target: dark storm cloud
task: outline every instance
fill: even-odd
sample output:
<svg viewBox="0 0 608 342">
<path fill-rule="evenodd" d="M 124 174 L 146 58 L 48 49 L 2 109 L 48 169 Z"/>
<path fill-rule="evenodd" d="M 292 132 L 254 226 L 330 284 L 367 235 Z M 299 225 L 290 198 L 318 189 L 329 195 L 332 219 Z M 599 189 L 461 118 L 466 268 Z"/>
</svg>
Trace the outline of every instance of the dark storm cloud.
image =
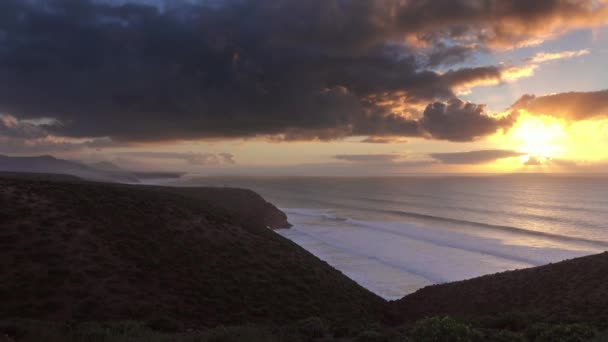
<svg viewBox="0 0 608 342">
<path fill-rule="evenodd" d="M 402 31 L 416 32 L 418 39 L 426 43 L 444 40 L 448 38 L 455 40 L 475 41 L 490 47 L 507 48 L 534 43 L 555 34 L 561 34 L 569 29 L 589 27 L 608 23 L 606 1 L 580 0 L 548 0 L 540 1 L 518 0 L 423 0 L 402 2 L 398 5 L 397 20 Z"/>
<path fill-rule="evenodd" d="M 525 95 L 520 98 L 517 102 L 513 104 L 512 108 L 516 110 L 520 109 L 524 109 L 534 114 L 542 114 L 575 121 L 608 116 L 608 90 L 591 92 L 569 92 L 543 96 Z"/>
<path fill-rule="evenodd" d="M 429 55 L 427 65 L 430 67 L 447 66 L 462 63 L 469 59 L 477 50 L 474 46 L 465 46 L 461 45 L 447 46 L 444 44 L 440 43 L 433 50 Z"/>
<path fill-rule="evenodd" d="M 397 43 L 405 36 L 413 34 L 426 45 L 434 64 L 448 64 L 468 57 L 457 39 L 476 36 L 479 44 L 505 40 L 500 23 L 530 23 L 520 35 L 556 18 L 568 23 L 564 10 L 568 9 L 574 21 L 590 13 L 584 2 L 546 1 L 536 5 L 521 1 L 333 1 L 319 0 L 249 1 L 245 0 L 165 2 L 163 11 L 151 6 L 118 1 L 22 0 L 3 0 L 0 4 L 0 111 L 25 119 L 48 117 L 57 119 L 61 124 L 46 128 L 50 134 L 74 137 L 109 137 L 117 141 L 153 141 L 201 138 L 271 136 L 277 140 L 334 139 L 354 135 L 397 136 L 421 136 L 466 142 L 508 125 L 477 112 L 470 115 L 432 115 L 420 122 L 407 107 L 452 99 L 456 89 L 480 82 L 500 81 L 501 67 L 485 67 L 454 70 L 442 74 L 424 69 L 416 46 Z M 381 101 L 387 97 L 400 98 L 406 109 L 395 110 Z M 440 37 L 454 41 L 447 51 Z"/>
<path fill-rule="evenodd" d="M 432 138 L 437 139 L 455 141 L 471 141 L 482 136 L 488 135 L 502 129 L 509 129 L 514 123 L 516 119 L 515 113 L 505 117 L 496 118 L 484 114 L 484 106 L 466 102 L 457 99 L 453 99 L 446 103 L 437 102 L 430 105 L 425 109 L 423 117 L 419 122 L 424 129 Z"/>
<path fill-rule="evenodd" d="M 482 164 L 492 162 L 500 159 L 512 157 L 518 157 L 524 155 L 523 153 L 512 150 L 503 150 L 499 149 L 497 150 L 484 150 L 464 152 L 444 153 L 438 153 L 430 154 L 431 157 L 445 164 Z"/>
<path fill-rule="evenodd" d="M 4 87 L 0 95 L 0 109 L 25 118 L 48 116 L 58 119 L 63 125 L 52 127 L 52 133 L 78 137 L 110 136 L 118 140 L 134 141 L 184 139 L 206 137 L 235 137 L 284 134 L 287 138 L 334 138 L 343 135 L 362 134 L 390 129 L 394 134 L 417 135 L 417 126 L 366 99 L 367 95 L 398 91 L 409 91 L 407 96 L 415 101 L 452 97 L 452 80 L 447 81 L 437 73 L 417 70 L 415 60 L 398 50 L 383 46 L 355 54 L 339 54 L 332 48 L 324 48 L 323 40 L 302 36 L 296 28 L 291 28 L 291 39 L 283 37 L 290 29 L 275 30 L 260 17 L 278 10 L 267 3 L 231 2 L 219 7 L 196 6 L 162 14 L 152 7 L 130 5 L 116 7 L 84 1 L 77 2 L 56 0 L 43 2 L 47 6 L 33 6 L 31 2 L 7 0 L 0 5 L 3 16 L 0 27 L 7 34 L 0 50 L 0 80 Z M 292 12 L 276 13 L 279 20 Z M 294 39 L 302 42 L 294 45 Z"/>
</svg>

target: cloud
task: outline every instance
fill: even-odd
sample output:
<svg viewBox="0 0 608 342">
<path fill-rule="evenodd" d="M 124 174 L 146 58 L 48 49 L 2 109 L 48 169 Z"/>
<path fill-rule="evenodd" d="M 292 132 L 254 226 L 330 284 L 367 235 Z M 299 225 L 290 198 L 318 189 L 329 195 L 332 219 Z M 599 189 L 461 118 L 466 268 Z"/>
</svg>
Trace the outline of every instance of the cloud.
<svg viewBox="0 0 608 342">
<path fill-rule="evenodd" d="M 117 146 L 117 143 L 108 138 L 80 139 L 74 139 L 51 136 L 47 136 L 39 138 L 31 138 L 13 137 L 0 135 L 0 153 L 37 155 L 42 154 L 74 152 L 80 152 L 91 149 L 95 150 L 104 148 Z M 119 145 L 124 146 L 124 144 Z"/>
<path fill-rule="evenodd" d="M 578 164 L 576 161 L 572 160 L 557 158 L 546 157 L 530 155 L 524 163 L 525 166 L 556 166 L 566 168 L 578 167 Z"/>
<path fill-rule="evenodd" d="M 52 135 L 48 132 L 48 128 L 59 124 L 54 120 L 45 118 L 34 120 L 20 120 L 13 116 L 9 115 L 0 114 L 0 152 L 7 153 L 44 154 L 58 152 L 67 152 L 80 151 L 86 149 L 97 149 L 116 146 L 115 142 L 106 137 L 87 139 L 74 139 Z"/>
<path fill-rule="evenodd" d="M 507 82 L 513 82 L 518 80 L 522 78 L 525 78 L 533 76 L 535 71 L 539 66 L 532 64 L 531 65 L 527 65 L 516 67 L 509 67 L 504 69 L 501 74 L 501 79 Z"/>
<path fill-rule="evenodd" d="M 572 58 L 586 55 L 590 53 L 590 49 L 584 49 L 580 50 L 574 50 L 558 52 L 551 53 L 545 52 L 539 52 L 532 57 L 525 59 L 527 62 L 536 63 L 542 63 L 555 60 Z"/>
<path fill-rule="evenodd" d="M 435 139 L 454 141 L 472 141 L 483 136 L 489 135 L 501 130 L 507 130 L 512 127 L 516 120 L 516 114 L 500 117 L 494 117 L 486 114 L 484 106 L 462 101 L 457 99 L 454 99 L 445 103 L 437 102 L 430 105 L 426 108 L 420 123 L 425 132 Z"/>
<path fill-rule="evenodd" d="M 526 154 L 517 151 L 511 150 L 495 149 L 497 150 L 482 150 L 465 152 L 443 153 L 436 153 L 430 154 L 431 157 L 445 164 L 483 164 L 506 158 L 522 156 Z"/>
<path fill-rule="evenodd" d="M 187 162 L 192 165 L 230 165 L 236 163 L 234 157 L 231 153 L 189 153 L 167 152 L 121 152 L 116 155 L 123 157 L 131 157 L 147 159 L 166 159 L 181 160 Z"/>
<path fill-rule="evenodd" d="M 559 118 L 576 121 L 608 116 L 608 90 L 602 90 L 591 92 L 569 92 L 542 96 L 524 95 L 510 107 L 514 110 L 525 110 L 536 115 L 547 115 Z"/>
<path fill-rule="evenodd" d="M 516 78 L 518 74 L 507 67 L 493 66 L 458 69 L 443 73 L 426 69 L 425 65 L 451 65 L 469 58 L 471 52 L 522 45 L 534 38 L 544 38 L 576 28 L 600 25 L 606 21 L 606 2 L 548 0 L 544 2 L 468 0 L 412 1 L 382 0 L 366 1 L 288 0 L 277 2 L 246 0 L 165 2 L 162 10 L 146 5 L 147 1 L 81 1 L 50 0 L 44 1 L 3 0 L 0 4 L 0 84 L 11 84 L 0 92 L 0 110 L 22 120 L 50 117 L 62 124 L 45 127 L 47 134 L 73 138 L 109 138 L 116 142 L 146 142 L 211 138 L 269 137 L 276 140 L 330 140 L 356 135 L 425 137 L 459 141 L 471 140 L 493 132 L 492 120 L 481 116 L 472 129 L 461 121 L 454 129 L 468 128 L 466 133 L 450 132 L 443 123 L 432 120 L 431 129 L 417 119 L 416 110 L 430 103 L 449 101 L 471 86 L 496 84 Z M 394 98 L 400 106 L 386 106 L 385 98 Z M 414 36 L 418 45 L 404 38 Z M 556 33 L 557 23 L 563 30 Z"/>
<path fill-rule="evenodd" d="M 507 83 L 515 82 L 523 78 L 527 78 L 533 76 L 538 66 L 533 64 L 528 65 L 518 66 L 488 67 L 483 67 L 471 69 L 463 69 L 446 73 L 445 78 L 453 80 L 450 85 L 458 95 L 470 93 L 471 88 L 483 86 L 489 86 Z"/>
<path fill-rule="evenodd" d="M 104 0 L 105 3 L 122 4 L 126 3 L 153 4 L 163 9 L 165 13 L 179 11 L 181 6 L 210 3 L 216 8 L 227 7 L 240 9 L 250 17 L 246 24 L 256 24 L 263 27 L 249 27 L 261 31 L 274 32 L 282 44 L 289 39 L 296 45 L 306 44 L 339 50 L 357 51 L 389 41 L 399 41 L 405 36 L 412 37 L 407 41 L 416 41 L 418 46 L 436 45 L 440 48 L 446 48 L 446 41 L 457 43 L 464 41 L 474 42 L 496 48 L 510 48 L 535 44 L 575 29 L 597 27 L 607 23 L 608 3 L 604 0 L 547 0 L 540 2 L 531 2 L 524 0 L 428 0 L 408 1 L 394 0 L 338 1 L 313 0 L 304 2 L 295 0 L 289 0 L 276 4 L 253 0 L 214 2 L 195 0 L 165 2 L 152 0 Z M 220 10 L 221 18 L 234 12 Z M 227 17 L 234 20 L 241 18 Z M 261 21 L 268 18 L 274 19 Z"/>
<path fill-rule="evenodd" d="M 469 59 L 474 53 L 481 49 L 473 45 L 456 45 L 448 46 L 443 43 L 438 43 L 430 52 L 428 56 L 427 65 L 429 67 L 447 66 L 462 63 Z"/>
<path fill-rule="evenodd" d="M 42 138 L 48 136 L 48 134 L 43 127 L 32 122 L 29 122 L 25 120 L 20 120 L 13 116 L 0 114 L 0 137 L 13 138 Z"/>
<path fill-rule="evenodd" d="M 535 156 L 529 156 L 527 160 L 524 163 L 524 165 L 529 166 L 539 166 L 544 164 L 543 159 L 539 157 Z"/>
<path fill-rule="evenodd" d="M 346 154 L 342 155 L 338 155 L 334 156 L 335 159 L 350 162 L 355 162 L 360 163 L 358 162 L 371 163 L 389 163 L 394 162 L 401 158 L 401 156 L 397 154 Z"/>
<path fill-rule="evenodd" d="M 402 6 L 397 6 L 397 17 L 402 27 L 415 33 L 417 40 L 427 44 L 449 38 L 456 41 L 477 42 L 495 49 L 506 49 L 537 44 L 565 33 L 570 30 L 604 25 L 608 22 L 607 1 L 584 1 L 553 0 L 541 1 L 509 0 L 505 1 L 497 0 L 425 0 L 421 1 L 402 2 Z"/>
<path fill-rule="evenodd" d="M 359 141 L 363 143 L 382 144 L 397 143 L 401 144 L 409 142 L 405 139 L 400 137 L 381 137 L 371 136 Z"/>
<path fill-rule="evenodd" d="M 562 167 L 575 167 L 579 166 L 579 163 L 577 161 L 571 160 L 554 158 L 550 158 L 549 160 L 551 164 L 553 164 Z"/>
</svg>

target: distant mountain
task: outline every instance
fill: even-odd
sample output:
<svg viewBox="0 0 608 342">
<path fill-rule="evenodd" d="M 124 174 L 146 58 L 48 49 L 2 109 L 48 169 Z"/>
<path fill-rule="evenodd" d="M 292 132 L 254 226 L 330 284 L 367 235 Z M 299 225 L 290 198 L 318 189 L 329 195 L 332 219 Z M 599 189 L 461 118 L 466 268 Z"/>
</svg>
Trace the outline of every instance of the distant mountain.
<svg viewBox="0 0 608 342">
<path fill-rule="evenodd" d="M 32 157 L 16 157 L 0 155 L 0 172 L 18 172 L 72 175 L 84 179 L 89 180 L 109 182 L 132 183 L 137 183 L 144 180 L 153 179 L 161 179 L 178 178 L 182 177 L 185 173 L 173 172 L 137 172 L 126 170 L 108 161 L 97 162 L 88 165 L 80 162 L 60 159 L 48 155 Z"/>
<path fill-rule="evenodd" d="M 0 155 L 0 171 L 7 172 L 51 173 L 56 174 L 63 174 L 76 176 L 85 179 L 98 181 L 132 183 L 140 182 L 138 178 L 129 172 L 123 170 L 110 163 L 103 163 L 97 166 L 90 166 L 82 163 L 60 159 L 48 155 L 33 157 L 16 157 Z"/>
<path fill-rule="evenodd" d="M 98 170 L 101 170 L 111 172 L 124 172 L 126 171 L 113 163 L 108 161 L 100 161 L 102 162 L 98 162 L 90 164 L 88 165 Z"/>
<path fill-rule="evenodd" d="M 177 172 L 155 171 L 148 171 L 144 172 L 140 171 L 128 171 L 108 161 L 103 161 L 95 163 L 89 164 L 92 167 L 96 169 L 101 171 L 110 172 L 114 174 L 127 173 L 138 179 L 143 181 L 153 179 L 167 179 L 178 178 L 182 177 L 186 173 Z"/>
</svg>

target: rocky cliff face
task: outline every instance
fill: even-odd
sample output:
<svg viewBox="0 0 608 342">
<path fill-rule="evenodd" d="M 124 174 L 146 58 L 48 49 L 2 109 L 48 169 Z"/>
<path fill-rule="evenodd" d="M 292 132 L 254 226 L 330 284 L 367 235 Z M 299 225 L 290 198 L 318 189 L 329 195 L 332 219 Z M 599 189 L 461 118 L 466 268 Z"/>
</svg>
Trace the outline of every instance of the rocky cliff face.
<svg viewBox="0 0 608 342">
<path fill-rule="evenodd" d="M 258 194 L 250 190 L 233 188 L 193 187 L 182 187 L 178 188 L 165 188 L 163 189 L 207 203 L 232 213 L 234 218 L 242 224 L 247 226 L 254 225 L 276 229 L 288 228 L 292 226 L 287 220 L 287 216 L 272 204 L 268 202 Z"/>
</svg>

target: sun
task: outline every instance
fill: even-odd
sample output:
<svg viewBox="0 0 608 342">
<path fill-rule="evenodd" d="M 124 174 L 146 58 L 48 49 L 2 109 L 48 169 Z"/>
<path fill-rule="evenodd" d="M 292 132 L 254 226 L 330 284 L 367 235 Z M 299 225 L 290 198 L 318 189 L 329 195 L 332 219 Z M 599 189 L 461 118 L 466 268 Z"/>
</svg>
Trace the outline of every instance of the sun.
<svg viewBox="0 0 608 342">
<path fill-rule="evenodd" d="M 549 160 L 558 156 L 566 151 L 564 143 L 568 136 L 564 125 L 560 121 L 553 118 L 532 116 L 522 116 L 511 132 L 511 136 L 519 151 L 526 154 L 522 156 L 522 162 L 527 162 L 532 159 L 536 161 Z"/>
</svg>

